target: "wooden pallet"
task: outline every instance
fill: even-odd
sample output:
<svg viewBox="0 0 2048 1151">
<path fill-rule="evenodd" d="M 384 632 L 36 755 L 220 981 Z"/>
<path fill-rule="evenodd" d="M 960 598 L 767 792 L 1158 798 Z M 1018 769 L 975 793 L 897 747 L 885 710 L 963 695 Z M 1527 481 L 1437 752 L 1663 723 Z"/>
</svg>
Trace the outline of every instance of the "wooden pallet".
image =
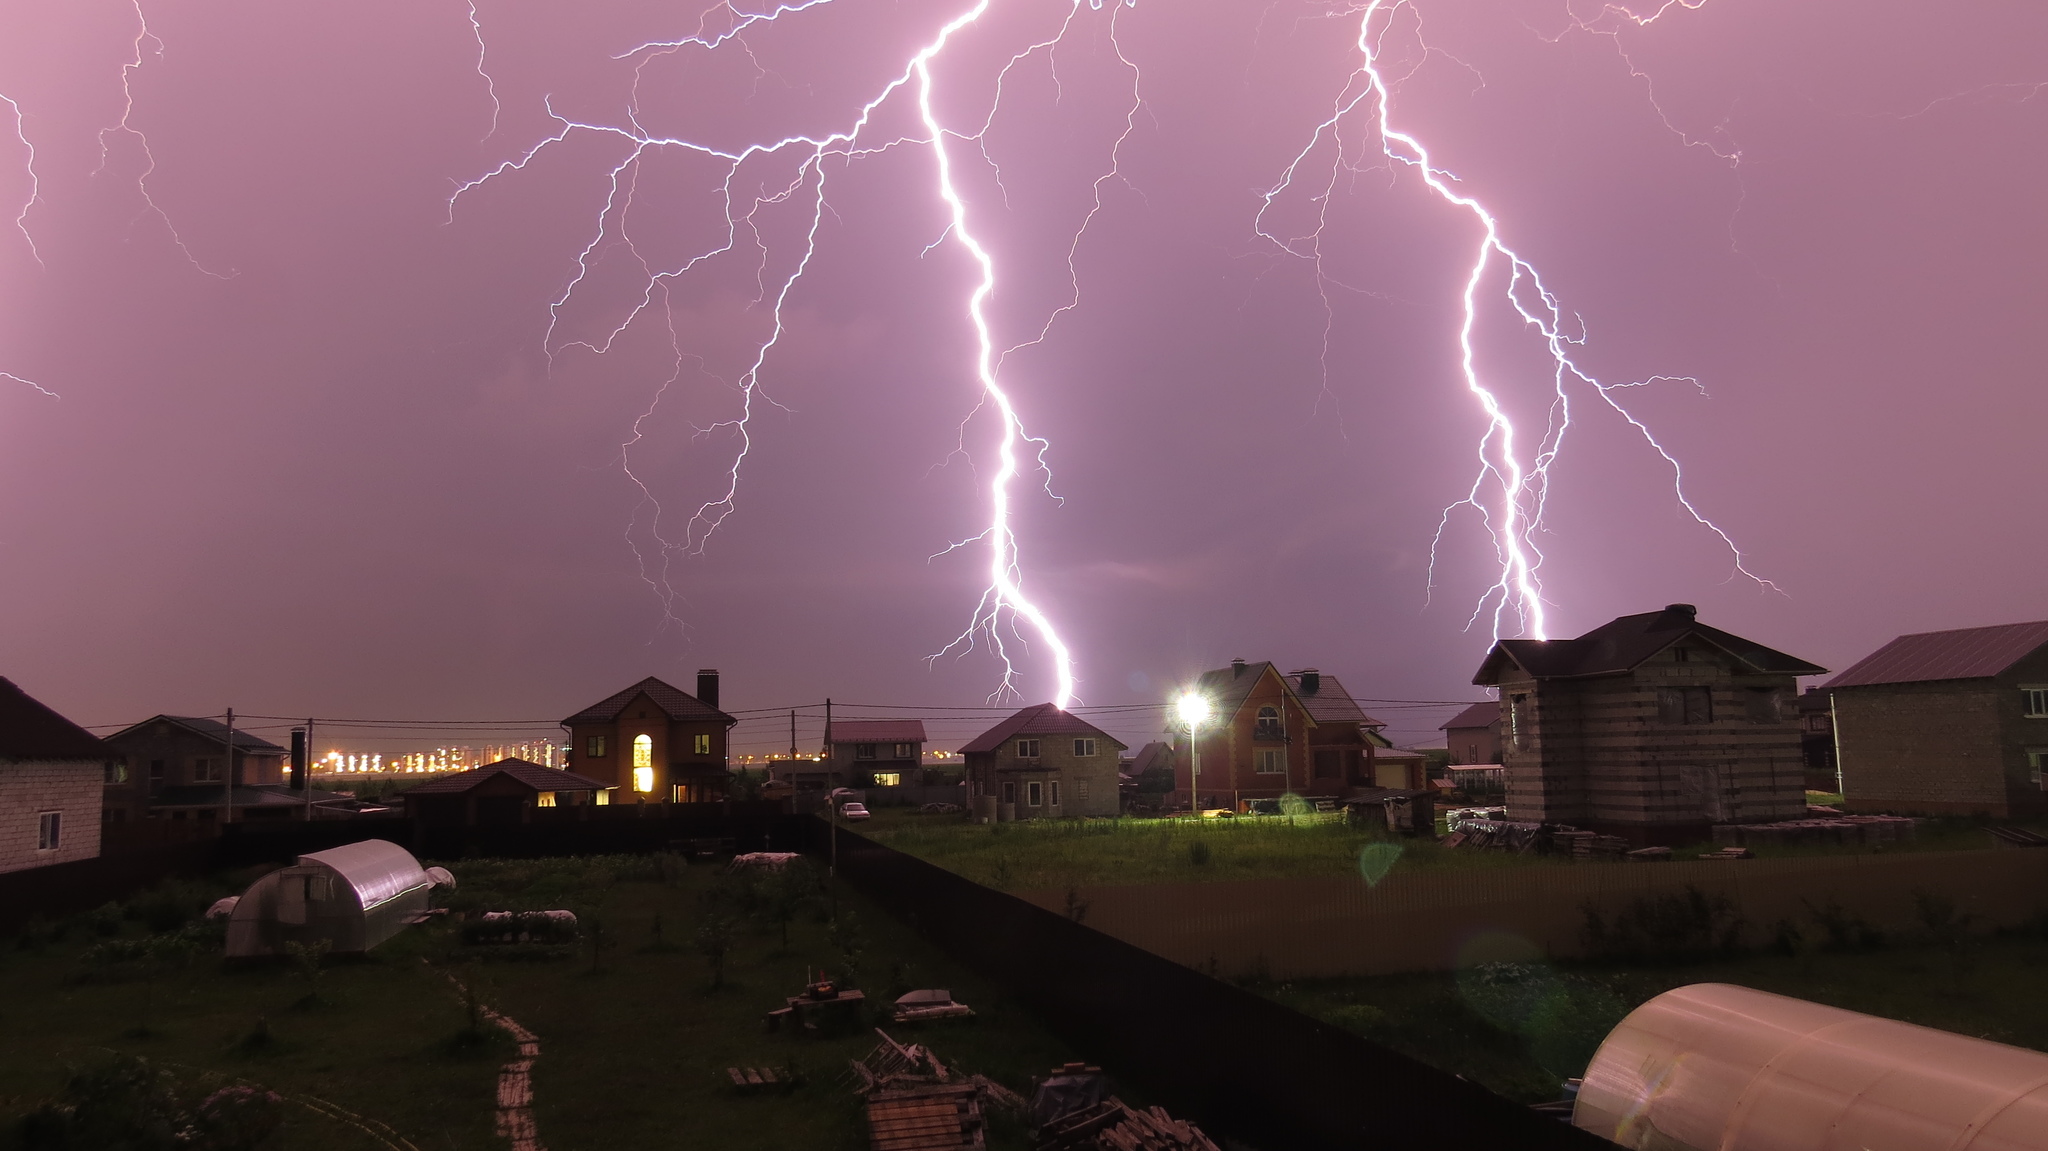
<svg viewBox="0 0 2048 1151">
<path fill-rule="evenodd" d="M 735 1089 L 743 1095 L 767 1091 L 789 1091 L 797 1085 L 798 1079 L 784 1070 L 774 1068 L 728 1067 L 726 1071 Z"/>
<path fill-rule="evenodd" d="M 953 1084 L 877 1093 L 869 1099 L 867 1107 L 872 1151 L 959 1151 L 983 1146 L 980 1110 L 975 1100 L 976 1088 L 970 1084 Z"/>
</svg>

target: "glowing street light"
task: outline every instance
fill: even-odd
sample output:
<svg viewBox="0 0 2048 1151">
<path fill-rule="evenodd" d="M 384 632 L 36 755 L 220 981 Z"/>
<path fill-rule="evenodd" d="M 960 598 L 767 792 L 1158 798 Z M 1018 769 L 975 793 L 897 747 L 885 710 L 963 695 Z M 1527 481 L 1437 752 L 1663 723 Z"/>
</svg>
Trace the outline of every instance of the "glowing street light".
<svg viewBox="0 0 2048 1151">
<path fill-rule="evenodd" d="M 1188 691 L 1176 701 L 1176 711 L 1187 727 L 1189 743 L 1190 779 L 1190 812 L 1199 815 L 1197 792 L 1198 758 L 1196 734 L 1199 727 L 1210 715 L 1210 704 L 1204 695 Z"/>
</svg>

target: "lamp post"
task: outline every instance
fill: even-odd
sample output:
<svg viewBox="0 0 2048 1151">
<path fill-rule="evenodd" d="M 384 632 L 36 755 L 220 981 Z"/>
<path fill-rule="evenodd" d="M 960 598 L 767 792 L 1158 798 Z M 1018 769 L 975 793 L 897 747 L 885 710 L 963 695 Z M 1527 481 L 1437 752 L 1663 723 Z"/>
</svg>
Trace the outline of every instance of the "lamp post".
<svg viewBox="0 0 2048 1151">
<path fill-rule="evenodd" d="M 1189 746 L 1190 778 L 1190 811 L 1199 818 L 1198 801 L 1197 797 L 1199 760 L 1197 733 L 1199 726 L 1210 715 L 1210 706 L 1207 698 L 1193 691 L 1182 695 L 1177 702 L 1177 712 L 1187 727 Z"/>
</svg>

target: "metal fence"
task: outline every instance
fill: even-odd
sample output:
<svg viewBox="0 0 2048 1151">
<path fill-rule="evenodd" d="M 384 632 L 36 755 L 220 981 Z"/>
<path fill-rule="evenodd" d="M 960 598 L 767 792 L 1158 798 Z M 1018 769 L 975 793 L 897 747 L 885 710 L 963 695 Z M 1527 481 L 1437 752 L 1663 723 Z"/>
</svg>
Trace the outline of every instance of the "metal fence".
<svg viewBox="0 0 2048 1151">
<path fill-rule="evenodd" d="M 1233 975 L 1258 972 L 1279 979 L 1370 975 L 1445 969 L 1496 958 L 1583 956 L 1588 908 L 1609 915 L 1643 898 L 1695 890 L 1728 900 L 1756 942 L 1768 938 L 1781 921 L 1813 934 L 1817 911 L 1851 916 L 1894 931 L 1917 923 L 1920 895 L 1943 897 L 1980 927 L 2009 926 L 2048 912 L 2048 851 L 1993 850 L 1853 855 L 1701 862 L 1538 864 L 1447 872 L 1390 874 L 1375 885 L 1358 876 L 1039 890 L 1019 893 L 1028 903 L 1057 912 L 1076 902 L 1087 905 L 1087 925 L 1176 962 Z"/>
</svg>

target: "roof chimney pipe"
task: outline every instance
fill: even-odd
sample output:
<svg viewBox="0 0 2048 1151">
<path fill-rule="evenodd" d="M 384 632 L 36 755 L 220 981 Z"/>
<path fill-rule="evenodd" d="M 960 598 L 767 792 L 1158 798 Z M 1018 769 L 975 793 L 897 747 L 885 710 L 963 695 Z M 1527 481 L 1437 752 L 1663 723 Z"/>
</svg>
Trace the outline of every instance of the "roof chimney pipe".
<svg viewBox="0 0 2048 1151">
<path fill-rule="evenodd" d="M 1304 668 L 1299 673 L 1299 693 L 1303 695 L 1316 695 L 1320 689 L 1320 673 L 1318 668 Z"/>
<path fill-rule="evenodd" d="M 719 708 L 719 691 L 720 687 L 719 672 L 713 667 L 698 670 L 696 696 L 701 702 L 715 709 Z"/>
<path fill-rule="evenodd" d="M 1682 603 L 1675 603 L 1666 605 L 1665 614 L 1672 617 L 1681 618 L 1688 622 L 1696 620 L 1697 614 L 1697 609 L 1695 605 Z"/>
<path fill-rule="evenodd" d="M 1243 658 L 1236 658 L 1231 661 L 1231 669 L 1234 677 L 1242 674 L 1246 671 L 1248 664 Z"/>
</svg>

